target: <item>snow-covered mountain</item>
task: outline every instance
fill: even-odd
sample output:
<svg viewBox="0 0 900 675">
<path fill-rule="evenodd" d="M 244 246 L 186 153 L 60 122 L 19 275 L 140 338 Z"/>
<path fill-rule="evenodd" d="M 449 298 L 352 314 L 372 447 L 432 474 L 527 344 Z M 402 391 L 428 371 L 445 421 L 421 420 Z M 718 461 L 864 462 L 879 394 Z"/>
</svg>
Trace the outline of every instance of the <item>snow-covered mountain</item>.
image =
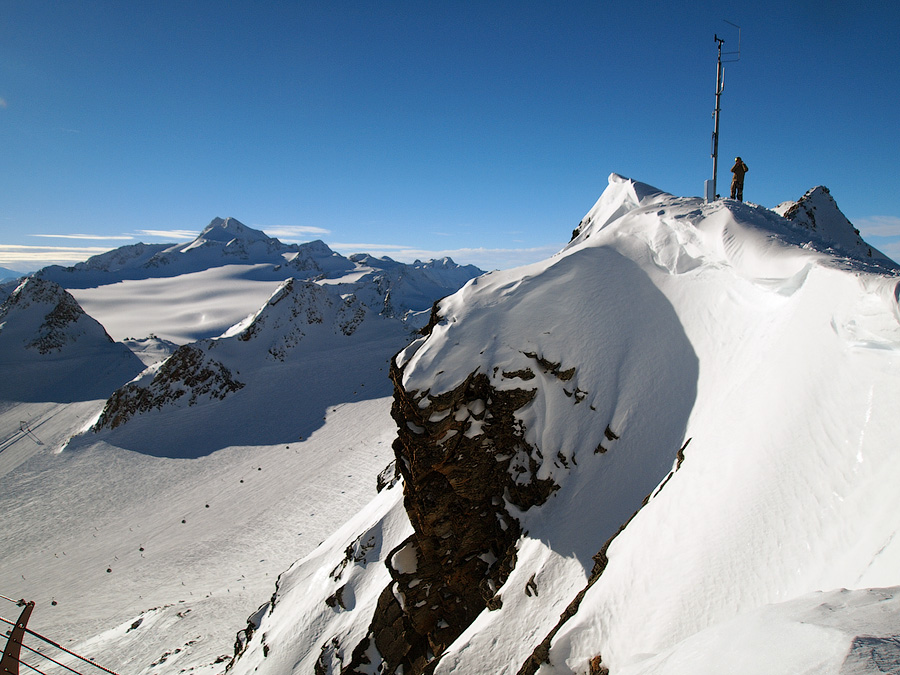
<svg viewBox="0 0 900 675">
<path fill-rule="evenodd" d="M 353 293 L 375 313 L 402 318 L 412 325 L 426 321 L 433 300 L 449 294 L 483 271 L 473 266 L 461 266 L 448 259 L 408 264 L 361 254 L 347 258 L 336 253 L 321 241 L 287 245 L 231 218 L 215 218 L 192 243 L 126 246 L 91 258 L 73 267 L 48 266 L 36 274 L 41 278 L 52 280 L 71 291 L 85 310 L 100 321 L 116 339 L 143 338 L 150 334 L 180 344 L 217 336 L 256 311 L 285 279 L 293 278 L 334 286 L 343 293 Z"/>
<path fill-rule="evenodd" d="M 891 261 L 887 256 L 863 241 L 859 232 L 840 211 L 828 188 L 821 185 L 808 191 L 797 201 L 784 202 L 772 209 L 777 213 L 818 235 L 820 240 L 830 244 L 838 255 L 848 255 L 873 260 L 890 265 Z"/>
<path fill-rule="evenodd" d="M 4 267 L 0 267 L 0 283 L 17 279 L 23 276 L 23 274 L 10 269 Z"/>
<path fill-rule="evenodd" d="M 900 399 L 900 268 L 863 247 L 829 239 L 838 206 L 814 196 L 817 227 L 750 204 L 676 197 L 613 174 L 608 187 L 562 252 L 544 262 L 480 277 L 440 303 L 429 331 L 393 359 L 396 468 L 403 481 L 386 490 L 319 548 L 281 575 L 273 599 L 250 619 L 250 634 L 231 673 L 654 673 L 896 673 L 900 667 L 900 501 L 895 409 Z"/>
<path fill-rule="evenodd" d="M 334 388 L 345 388 L 348 378 L 369 377 L 363 374 L 377 365 L 387 385 L 386 365 L 392 354 L 411 340 L 413 332 L 398 319 L 376 314 L 352 295 L 342 295 L 331 286 L 292 279 L 285 281 L 257 313 L 218 338 L 201 340 L 178 347 L 170 357 L 150 367 L 111 395 L 94 427 L 69 443 L 71 447 L 93 444 L 100 441 L 157 456 L 196 457 L 230 446 L 287 442 L 312 434 L 329 405 L 365 397 L 356 390 L 348 400 L 346 390 L 338 394 Z M 153 429 L 166 428 L 169 441 L 161 445 Z M 313 391 L 297 387 L 302 383 Z"/>
<path fill-rule="evenodd" d="M 98 322 L 86 314 L 70 294 L 52 281 L 30 278 L 22 282 L 0 306 L 0 368 L 4 374 L 0 381 L 0 401 L 50 401 L 67 402 L 89 400 L 105 396 L 143 370 L 143 364 L 124 344 L 114 342 Z"/>
</svg>

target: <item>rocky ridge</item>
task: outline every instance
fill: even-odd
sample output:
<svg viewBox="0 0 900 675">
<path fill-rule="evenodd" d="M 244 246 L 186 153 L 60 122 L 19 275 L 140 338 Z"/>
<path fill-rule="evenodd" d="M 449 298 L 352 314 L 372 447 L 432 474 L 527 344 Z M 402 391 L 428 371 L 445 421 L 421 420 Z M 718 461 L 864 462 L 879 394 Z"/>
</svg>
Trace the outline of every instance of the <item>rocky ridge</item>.
<svg viewBox="0 0 900 675">
<path fill-rule="evenodd" d="M 34 314 L 34 319 L 40 320 L 40 324 L 34 327 L 34 331 L 23 340 L 23 347 L 34 350 L 43 355 L 61 352 L 65 347 L 78 341 L 80 337 L 90 335 L 97 336 L 109 343 L 115 342 L 100 326 L 88 316 L 72 296 L 55 283 L 38 279 L 29 279 L 20 284 L 0 308 L 0 323 L 4 324 L 10 319 L 21 321 L 24 314 Z M 19 319 L 9 316 L 19 314 Z"/>
</svg>

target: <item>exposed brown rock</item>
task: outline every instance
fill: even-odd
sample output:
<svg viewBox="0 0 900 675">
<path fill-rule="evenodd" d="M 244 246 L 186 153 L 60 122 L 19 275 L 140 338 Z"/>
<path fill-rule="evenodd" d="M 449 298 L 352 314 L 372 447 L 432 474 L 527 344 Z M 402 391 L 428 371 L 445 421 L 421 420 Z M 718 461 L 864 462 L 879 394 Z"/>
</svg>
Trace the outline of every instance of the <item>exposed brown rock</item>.
<svg viewBox="0 0 900 675">
<path fill-rule="evenodd" d="M 388 555 L 387 565 L 393 580 L 380 597 L 367 636 L 353 651 L 353 658 L 341 673 L 359 673 L 364 653 L 373 641 L 380 655 L 384 674 L 396 673 L 401 666 L 405 674 L 431 673 L 442 653 L 485 608 L 495 609 L 502 605 L 497 593 L 516 564 L 516 544 L 521 534 L 520 523 L 507 511 L 507 502 L 523 510 L 543 503 L 557 487 L 552 481 L 535 478 L 542 455 L 524 439 L 524 428 L 514 413 L 533 399 L 534 390 L 496 390 L 484 373 L 473 372 L 452 391 L 432 397 L 402 388 L 402 370 L 392 361 L 391 377 L 396 385 L 392 415 L 400 428 L 394 446 L 398 470 L 404 479 L 404 503 L 415 533 Z M 559 376 L 558 364 L 545 364 Z"/>
<path fill-rule="evenodd" d="M 141 386 L 135 383 L 129 383 L 115 392 L 108 400 L 94 430 L 98 431 L 105 428 L 114 429 L 135 415 L 154 409 L 158 409 L 184 396 L 188 396 L 188 405 L 194 405 L 202 395 L 221 400 L 229 394 L 242 388 L 244 384 L 232 378 L 230 370 L 219 362 L 206 357 L 202 349 L 192 345 L 182 345 L 160 367 L 148 386 Z"/>
<path fill-rule="evenodd" d="M 592 658 L 589 662 L 589 675 L 608 675 L 609 671 L 606 667 L 602 665 L 602 657 L 598 654 Z"/>
</svg>

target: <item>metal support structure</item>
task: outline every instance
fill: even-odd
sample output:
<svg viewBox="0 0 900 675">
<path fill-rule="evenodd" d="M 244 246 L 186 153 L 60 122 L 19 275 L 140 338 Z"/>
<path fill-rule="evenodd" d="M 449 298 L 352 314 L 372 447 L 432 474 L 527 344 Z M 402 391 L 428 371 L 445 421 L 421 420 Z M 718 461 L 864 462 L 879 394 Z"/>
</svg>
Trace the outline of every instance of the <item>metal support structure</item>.
<svg viewBox="0 0 900 675">
<path fill-rule="evenodd" d="M 27 623 L 34 608 L 35 604 L 33 601 L 26 602 L 18 620 L 10 632 L 0 665 L 0 675 L 19 675 L 20 651 L 22 646 Z"/>
<path fill-rule="evenodd" d="M 717 185 L 718 155 L 719 129 L 719 123 L 721 107 L 720 105 L 721 95 L 724 88 L 724 71 L 722 59 L 722 47 L 725 41 L 716 35 L 714 37 L 717 44 L 718 57 L 717 58 L 717 70 L 716 91 L 714 117 L 714 129 L 712 139 L 712 155 L 713 163 L 712 192 L 713 198 L 718 198 Z"/>
<path fill-rule="evenodd" d="M 721 105 L 721 95 L 724 89 L 724 62 L 737 62 L 740 58 L 740 51 L 741 31 L 740 27 L 728 21 L 724 21 L 738 30 L 738 51 L 724 52 L 726 58 L 723 62 L 723 53 L 722 48 L 725 41 L 716 34 L 714 38 L 717 45 L 717 73 L 715 107 L 713 115 L 714 119 L 714 129 L 712 137 L 712 147 L 711 154 L 713 161 L 713 171 L 712 180 L 707 182 L 705 190 L 705 197 L 708 202 L 718 198 L 717 185 L 718 161 L 719 132 Z"/>
</svg>

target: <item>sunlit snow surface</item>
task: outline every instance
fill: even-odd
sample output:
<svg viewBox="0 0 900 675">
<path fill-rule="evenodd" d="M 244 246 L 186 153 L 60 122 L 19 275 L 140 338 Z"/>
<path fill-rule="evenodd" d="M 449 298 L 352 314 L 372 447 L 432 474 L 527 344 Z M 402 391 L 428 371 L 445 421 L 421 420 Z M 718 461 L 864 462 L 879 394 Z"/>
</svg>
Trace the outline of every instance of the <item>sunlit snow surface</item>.
<svg viewBox="0 0 900 675">
<path fill-rule="evenodd" d="M 206 337 L 218 335 L 259 308 L 279 285 L 281 280 L 247 280 L 242 274 L 248 266 L 228 265 L 175 277 L 121 281 L 114 284 L 70 291 L 89 315 L 98 319 L 115 339 L 144 338 L 151 334 L 181 344 Z"/>
<path fill-rule="evenodd" d="M 758 206 L 678 198 L 612 174 L 609 187 L 586 217 L 569 247 L 541 264 L 484 275 L 441 303 L 442 323 L 399 355 L 407 389 L 436 396 L 478 369 L 497 387 L 537 388 L 535 399 L 518 414 L 546 459 L 539 473 L 562 486 L 546 504 L 519 515 L 524 532 L 515 568 L 500 592 L 502 609 L 484 612 L 443 655 L 435 673 L 515 673 L 587 583 L 594 555 L 633 513 L 639 512 L 608 548 L 609 564 L 568 621 L 559 626 L 541 673 L 586 673 L 597 656 L 612 673 L 897 673 L 900 593 L 900 457 L 895 413 L 900 399 L 900 363 L 896 265 L 843 247 Z M 354 607 L 332 610 L 323 602 L 338 586 L 320 571 L 338 563 L 352 538 L 404 518 L 398 497 L 378 525 L 370 519 L 386 507 L 385 498 L 357 517 L 358 529 L 287 571 L 277 601 L 234 673 L 309 673 L 318 659 L 337 670 L 365 630 L 387 577 L 381 564 L 353 568 Z M 576 371 L 565 384 L 545 372 L 526 382 L 501 376 L 534 362 L 528 352 Z M 595 453 L 607 425 L 620 437 Z M 532 574 L 539 593 L 525 593 Z"/>
</svg>

